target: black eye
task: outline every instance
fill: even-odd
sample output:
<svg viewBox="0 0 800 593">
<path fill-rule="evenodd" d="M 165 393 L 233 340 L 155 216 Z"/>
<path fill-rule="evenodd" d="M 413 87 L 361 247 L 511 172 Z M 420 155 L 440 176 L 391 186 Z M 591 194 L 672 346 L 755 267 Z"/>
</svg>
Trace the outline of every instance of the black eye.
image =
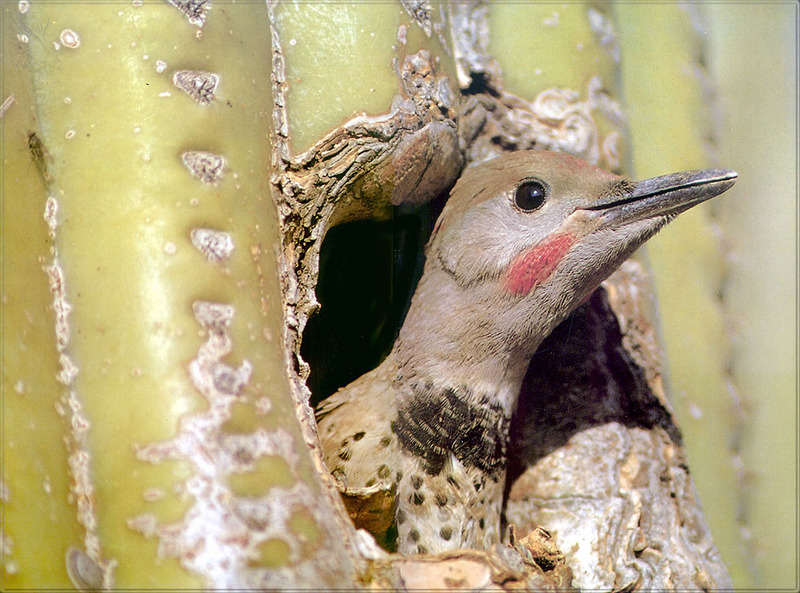
<svg viewBox="0 0 800 593">
<path fill-rule="evenodd" d="M 547 196 L 547 188 L 541 181 L 535 180 L 528 180 L 521 183 L 515 191 L 514 200 L 516 207 L 525 212 L 530 212 L 535 210 L 542 206 Z"/>
</svg>

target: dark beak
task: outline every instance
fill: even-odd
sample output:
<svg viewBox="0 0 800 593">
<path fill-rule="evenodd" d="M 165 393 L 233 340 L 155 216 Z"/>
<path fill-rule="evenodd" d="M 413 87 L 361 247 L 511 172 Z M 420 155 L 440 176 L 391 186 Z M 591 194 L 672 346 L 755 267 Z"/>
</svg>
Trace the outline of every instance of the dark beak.
<svg viewBox="0 0 800 593">
<path fill-rule="evenodd" d="M 696 171 L 676 173 L 643 180 L 627 186 L 627 191 L 613 191 L 599 200 L 596 204 L 585 209 L 599 212 L 604 220 L 604 226 L 618 226 L 642 220 L 665 216 L 670 218 L 696 205 L 720 194 L 734 185 L 738 173 L 722 169 L 707 169 Z"/>
</svg>

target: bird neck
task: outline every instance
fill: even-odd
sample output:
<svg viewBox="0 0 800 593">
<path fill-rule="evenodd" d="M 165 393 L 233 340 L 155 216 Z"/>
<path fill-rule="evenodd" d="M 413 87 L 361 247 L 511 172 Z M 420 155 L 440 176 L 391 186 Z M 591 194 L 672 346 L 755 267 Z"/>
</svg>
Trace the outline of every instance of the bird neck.
<svg viewBox="0 0 800 593">
<path fill-rule="evenodd" d="M 514 412 L 519 391 L 530 359 L 548 328 L 537 328 L 529 309 L 514 311 L 514 298 L 499 303 L 496 288 L 491 282 L 464 288 L 443 269 L 427 269 L 419 284 L 392 353 L 401 383 L 427 386 L 413 391 L 406 390 L 399 395 L 400 400 L 430 396 L 431 391 L 450 392 L 467 403 L 477 405 L 491 402 L 509 418 Z M 520 336 L 519 319 L 533 320 Z"/>
<path fill-rule="evenodd" d="M 392 427 L 403 452 L 417 459 L 428 474 L 437 476 L 455 459 L 469 473 L 477 471 L 496 483 L 504 480 L 511 415 L 515 410 L 521 385 L 531 357 L 541 341 L 550 330 L 552 317 L 528 296 L 522 298 L 502 290 L 501 280 L 494 278 L 465 287 L 431 257 L 417 288 L 406 318 L 388 362 L 394 370 L 394 388 L 397 404 L 397 417 Z"/>
</svg>

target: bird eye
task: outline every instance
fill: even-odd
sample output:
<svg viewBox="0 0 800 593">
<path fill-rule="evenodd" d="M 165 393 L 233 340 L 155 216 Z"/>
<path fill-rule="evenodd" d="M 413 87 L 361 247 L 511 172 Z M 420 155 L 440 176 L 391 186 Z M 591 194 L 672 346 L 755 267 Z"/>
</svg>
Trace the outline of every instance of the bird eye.
<svg viewBox="0 0 800 593">
<path fill-rule="evenodd" d="M 535 180 L 528 180 L 523 182 L 516 188 L 514 196 L 514 202 L 515 206 L 524 212 L 530 212 L 535 210 L 542 206 L 547 196 L 547 188 L 541 181 Z"/>
</svg>

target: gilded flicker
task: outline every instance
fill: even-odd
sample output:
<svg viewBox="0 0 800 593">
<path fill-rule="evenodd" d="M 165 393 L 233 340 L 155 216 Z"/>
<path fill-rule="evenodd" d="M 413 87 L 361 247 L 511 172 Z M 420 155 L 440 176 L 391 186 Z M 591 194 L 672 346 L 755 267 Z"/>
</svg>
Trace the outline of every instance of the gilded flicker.
<svg viewBox="0 0 800 593">
<path fill-rule="evenodd" d="M 456 184 L 428 243 L 424 272 L 391 353 L 378 367 L 335 393 L 319 406 L 317 417 L 326 463 L 347 498 L 378 494 L 397 528 L 397 550 L 402 553 L 429 553 L 462 548 L 486 549 L 501 540 L 500 527 L 510 421 L 529 361 L 542 340 L 608 276 L 643 243 L 678 214 L 731 188 L 737 176 L 733 171 L 714 169 L 672 174 L 636 182 L 614 175 L 568 154 L 535 150 L 507 154 L 467 170 Z M 368 525 L 371 518 L 361 515 L 361 522 Z"/>
</svg>

